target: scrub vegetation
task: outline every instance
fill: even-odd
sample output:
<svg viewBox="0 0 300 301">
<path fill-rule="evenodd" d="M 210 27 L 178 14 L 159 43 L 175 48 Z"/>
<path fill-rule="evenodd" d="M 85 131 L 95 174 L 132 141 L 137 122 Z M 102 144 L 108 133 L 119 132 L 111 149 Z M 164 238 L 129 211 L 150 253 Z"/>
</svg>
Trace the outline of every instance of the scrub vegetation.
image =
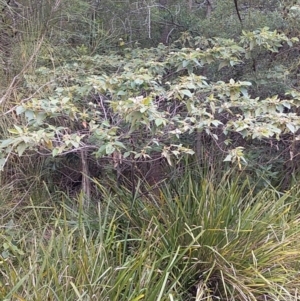
<svg viewBox="0 0 300 301">
<path fill-rule="evenodd" d="M 300 110 L 299 59 L 300 1 L 222 0 L 188 1 L 152 0 L 136 1 L 60 0 L 8 1 L 0 0 L 1 9 L 0 34 L 0 115 L 0 300 L 10 301 L 113 300 L 117 301 L 260 300 L 300 300 L 300 271 L 299 149 Z"/>
</svg>

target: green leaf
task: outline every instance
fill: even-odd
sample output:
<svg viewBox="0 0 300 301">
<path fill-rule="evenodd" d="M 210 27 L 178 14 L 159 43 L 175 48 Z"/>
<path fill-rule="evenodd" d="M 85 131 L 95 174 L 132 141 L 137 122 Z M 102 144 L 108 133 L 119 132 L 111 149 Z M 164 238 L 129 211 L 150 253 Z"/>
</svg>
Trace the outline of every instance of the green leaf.
<svg viewBox="0 0 300 301">
<path fill-rule="evenodd" d="M 148 109 L 148 107 L 142 107 L 140 110 L 141 113 L 145 113 Z"/>
<path fill-rule="evenodd" d="M 0 148 L 5 148 L 10 145 L 14 143 L 16 141 L 13 139 L 5 139 L 7 140 L 2 140 L 1 143 Z"/>
<path fill-rule="evenodd" d="M 170 154 L 169 155 L 168 151 L 164 150 L 163 149 L 162 156 L 166 158 L 169 165 L 172 166 L 173 166 L 173 165 Z"/>
<path fill-rule="evenodd" d="M 118 96 L 123 96 L 127 94 L 125 91 L 121 90 L 120 89 L 117 93 Z"/>
<path fill-rule="evenodd" d="M 211 121 L 211 123 L 212 124 L 216 127 L 219 127 L 217 126 L 224 124 L 220 121 L 218 120 L 215 120 Z"/>
<path fill-rule="evenodd" d="M 116 146 L 126 149 L 125 145 L 121 142 L 119 141 L 115 141 L 114 144 Z"/>
<path fill-rule="evenodd" d="M 241 87 L 240 90 L 240 91 L 243 95 L 244 97 L 248 97 L 248 91 L 245 87 Z"/>
<path fill-rule="evenodd" d="M 289 123 L 286 124 L 286 125 L 289 130 L 293 133 L 297 132 L 296 131 L 295 126 L 293 124 Z"/>
<path fill-rule="evenodd" d="M 74 148 L 78 148 L 80 144 L 76 141 L 72 140 L 70 140 L 70 142 Z"/>
<path fill-rule="evenodd" d="M 15 129 L 9 129 L 8 131 L 13 134 L 23 134 L 23 130 L 18 126 L 14 125 Z"/>
<path fill-rule="evenodd" d="M 22 156 L 22 155 L 27 148 L 28 148 L 28 144 L 21 142 L 22 143 L 18 144 L 17 149 L 18 155 L 21 156 Z"/>
<path fill-rule="evenodd" d="M 35 120 L 35 113 L 34 112 L 30 110 L 26 110 L 25 112 L 25 116 L 28 120 L 29 121 L 33 120 L 34 118 Z"/>
<path fill-rule="evenodd" d="M 126 158 L 130 156 L 131 152 L 125 152 L 123 155 L 124 158 Z"/>
<path fill-rule="evenodd" d="M 6 158 L 0 158 L 0 171 L 3 171 L 4 166 L 6 162 Z"/>
<path fill-rule="evenodd" d="M 185 90 L 180 90 L 180 94 L 184 96 L 186 96 L 190 98 L 194 97 L 193 96 L 193 94 L 189 91 L 191 90 L 183 89 Z"/>
<path fill-rule="evenodd" d="M 53 157 L 57 156 L 58 152 L 59 154 L 59 149 L 58 148 L 54 148 L 52 151 L 52 155 Z"/>
<path fill-rule="evenodd" d="M 184 60 L 182 64 L 183 68 L 186 68 L 188 66 L 189 62 L 190 61 Z"/>
<path fill-rule="evenodd" d="M 36 120 L 38 124 L 40 124 L 45 120 L 47 116 L 46 113 L 42 112 L 39 112 L 36 116 Z"/>
<path fill-rule="evenodd" d="M 164 119 L 158 118 L 156 119 L 155 120 L 155 125 L 158 127 L 162 124 L 164 123 Z"/>
<path fill-rule="evenodd" d="M 107 144 L 105 147 L 106 153 L 107 155 L 111 155 L 115 150 L 115 147 L 111 144 Z"/>
<path fill-rule="evenodd" d="M 233 157 L 231 156 L 233 155 L 228 154 L 224 160 L 222 161 L 227 162 L 225 161 L 231 162 Z"/>
<path fill-rule="evenodd" d="M 136 155 L 135 153 L 134 159 L 136 159 L 140 158 L 142 154 L 141 153 L 137 153 Z"/>
<path fill-rule="evenodd" d="M 222 69 L 224 67 L 228 66 L 228 63 L 226 61 L 222 61 L 219 65 L 218 70 Z"/>
<path fill-rule="evenodd" d="M 16 112 L 18 116 L 19 115 L 25 112 L 26 110 L 23 106 L 19 106 L 16 108 Z"/>
<path fill-rule="evenodd" d="M 64 97 L 61 99 L 61 103 L 65 104 L 69 102 L 70 98 L 68 97 Z"/>
</svg>

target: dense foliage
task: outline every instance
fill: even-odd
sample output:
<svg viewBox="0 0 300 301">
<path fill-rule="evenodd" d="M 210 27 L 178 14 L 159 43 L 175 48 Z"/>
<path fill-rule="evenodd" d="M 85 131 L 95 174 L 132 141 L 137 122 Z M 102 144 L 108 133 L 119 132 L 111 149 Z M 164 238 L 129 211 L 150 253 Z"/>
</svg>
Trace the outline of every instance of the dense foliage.
<svg viewBox="0 0 300 301">
<path fill-rule="evenodd" d="M 73 150 L 87 150 L 94 153 L 96 157 L 113 156 L 116 166 L 128 158 L 139 159 L 151 158 L 151 154 L 159 152 L 172 166 L 172 155 L 178 158 L 181 154 L 199 152 L 194 142 L 203 133 L 212 138 L 224 153 L 231 147 L 225 161 L 237 162 L 241 170 L 241 159 L 246 163 L 242 150 L 245 144 L 236 134 L 240 134 L 242 138 L 279 140 L 287 133 L 295 135 L 300 125 L 297 110 L 299 103 L 299 93 L 295 90 L 291 90 L 284 99 L 275 95 L 264 99 L 250 97 L 248 89 L 252 82 L 231 79 L 214 81 L 203 75 L 207 68 L 218 70 L 218 78 L 227 77 L 228 69 L 234 69 L 248 59 L 255 51 L 277 52 L 285 41 L 292 46 L 292 41 L 298 41 L 264 28 L 253 32 L 244 32 L 239 41 L 217 38 L 205 40 L 184 35 L 174 46 L 161 45 L 157 48 L 143 49 L 124 49 L 121 54 L 112 53 L 108 55 L 82 56 L 53 69 L 40 66 L 33 75 L 25 76 L 24 84 L 26 91 L 32 95 L 14 108 L 17 115 L 24 115 L 25 119 L 8 132 L 14 135 L 2 141 L 3 165 L 15 150 L 20 157 L 28 149 L 38 149 L 42 156 L 50 152 L 54 156 L 68 153 Z M 192 46 L 182 48 L 187 41 Z"/>
</svg>

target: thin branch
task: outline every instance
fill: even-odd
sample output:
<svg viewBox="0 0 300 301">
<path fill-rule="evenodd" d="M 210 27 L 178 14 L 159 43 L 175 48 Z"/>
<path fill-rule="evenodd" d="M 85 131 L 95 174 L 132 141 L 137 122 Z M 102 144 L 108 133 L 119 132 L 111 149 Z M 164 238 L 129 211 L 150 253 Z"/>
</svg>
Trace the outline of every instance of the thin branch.
<svg viewBox="0 0 300 301">
<path fill-rule="evenodd" d="M 148 19 L 149 17 L 148 26 L 148 36 L 150 40 L 151 38 L 151 10 L 152 9 L 148 8 Z"/>
</svg>

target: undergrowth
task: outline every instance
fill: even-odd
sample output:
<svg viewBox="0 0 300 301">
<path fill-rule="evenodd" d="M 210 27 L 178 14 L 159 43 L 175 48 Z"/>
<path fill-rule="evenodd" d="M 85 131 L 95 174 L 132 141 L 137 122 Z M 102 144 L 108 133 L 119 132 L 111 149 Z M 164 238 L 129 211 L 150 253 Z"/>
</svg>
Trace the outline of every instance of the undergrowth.
<svg viewBox="0 0 300 301">
<path fill-rule="evenodd" d="M 184 175 L 161 189 L 160 194 L 140 198 L 138 194 L 134 197 L 123 188 L 112 192 L 97 183 L 103 199 L 87 210 L 83 208 L 83 196 L 79 195 L 76 199 L 72 200 L 63 195 L 52 196 L 45 202 L 32 199 L 28 206 L 19 206 L 2 217 L 0 232 L 0 300 L 8 300 L 132 300 L 170 300 L 300 300 L 298 291 L 300 262 L 298 197 L 297 189 L 282 194 L 271 188 L 266 188 L 255 194 L 247 181 L 242 182 L 236 177 L 232 179 L 228 175 L 218 182 L 200 177 L 196 172 L 185 170 Z"/>
</svg>

